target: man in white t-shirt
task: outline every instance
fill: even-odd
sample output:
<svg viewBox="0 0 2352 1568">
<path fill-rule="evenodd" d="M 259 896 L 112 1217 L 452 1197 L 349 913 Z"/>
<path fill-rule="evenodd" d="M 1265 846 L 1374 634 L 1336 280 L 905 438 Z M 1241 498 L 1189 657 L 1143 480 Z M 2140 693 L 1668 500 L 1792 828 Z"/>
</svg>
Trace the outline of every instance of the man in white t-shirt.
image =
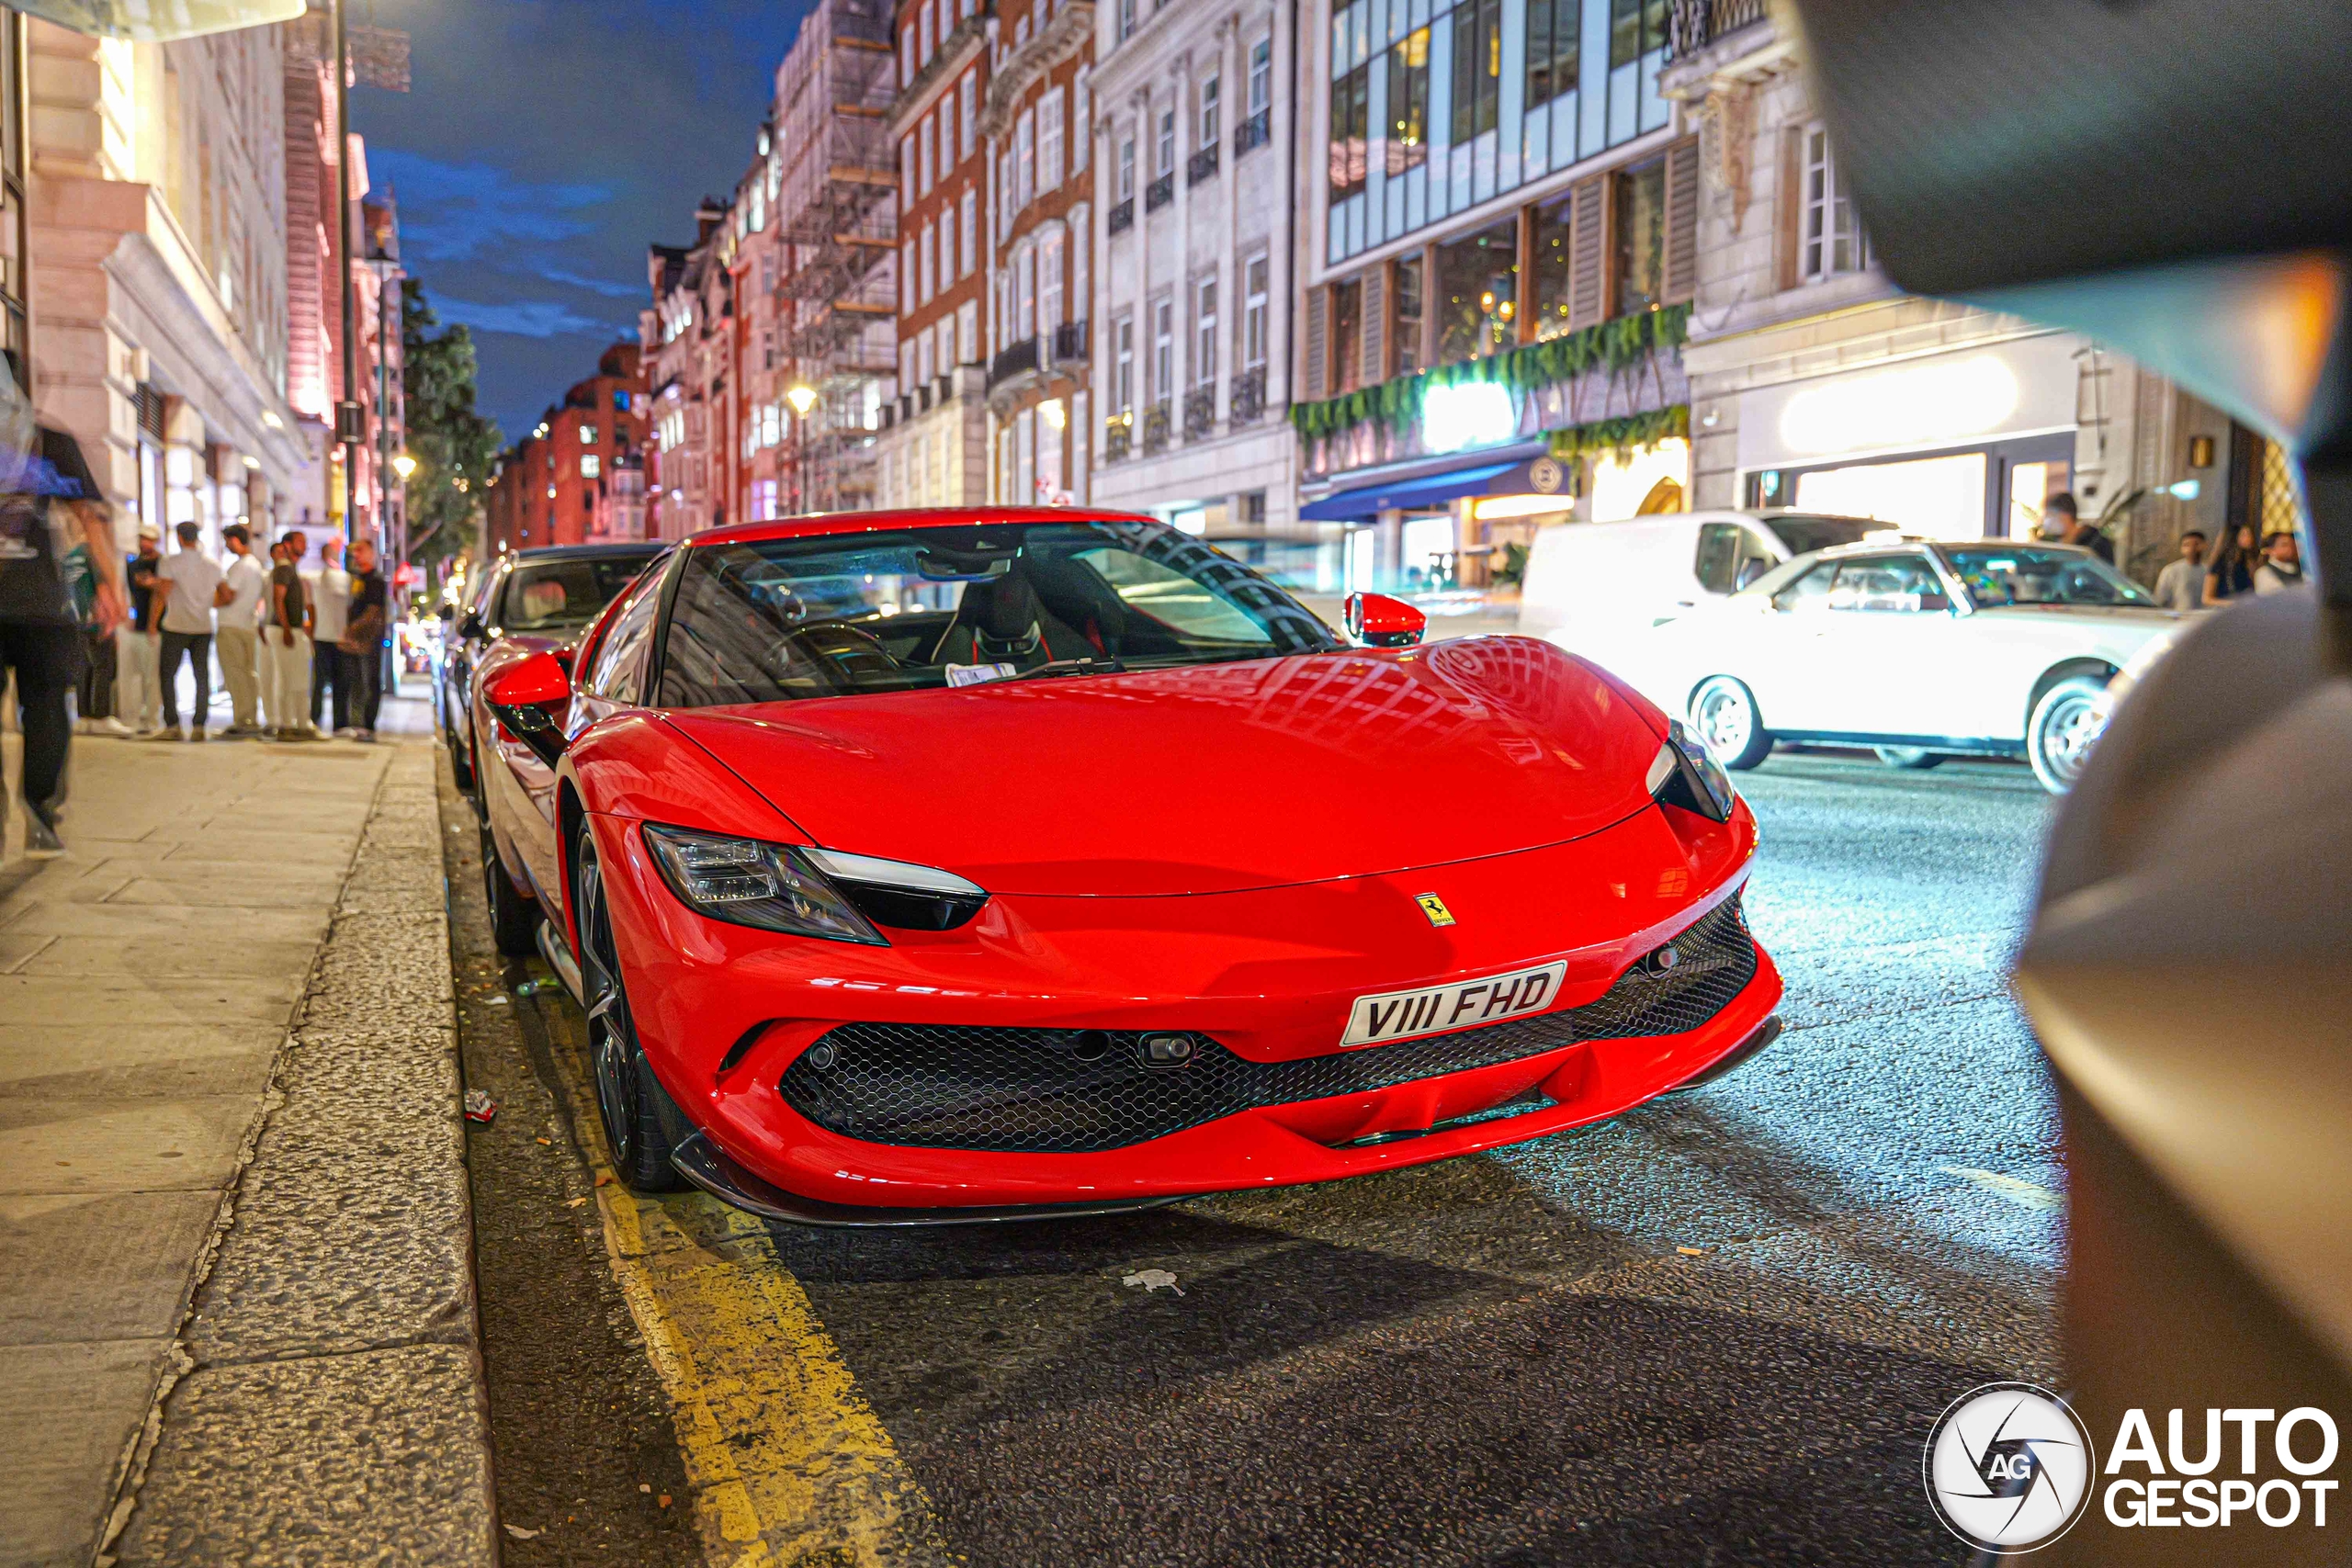
<svg viewBox="0 0 2352 1568">
<path fill-rule="evenodd" d="M 221 570 L 198 548 L 202 533 L 196 523 L 177 524 L 175 533 L 180 547 L 157 565 L 156 577 L 166 593 L 160 631 L 161 652 L 159 674 L 163 703 L 164 726 L 154 739 L 175 740 L 180 739 L 177 692 L 178 667 L 184 653 L 193 664 L 195 703 L 188 739 L 203 741 L 210 694 L 210 669 L 214 611 L 229 598 Z"/>
<path fill-rule="evenodd" d="M 260 734 L 258 702 L 260 693 L 258 622 L 268 571 L 251 548 L 249 529 L 243 524 L 232 524 L 221 530 L 228 555 L 223 564 L 223 584 L 228 592 L 219 610 L 215 651 L 232 702 L 232 722 L 223 738 L 243 738 Z"/>
<path fill-rule="evenodd" d="M 322 705 L 332 690 L 332 724 L 328 733 L 340 733 L 349 728 L 348 695 L 341 678 L 341 665 L 337 646 L 346 627 L 351 591 L 348 573 L 342 567 L 343 540 L 331 535 L 321 542 L 321 567 L 301 573 L 314 614 L 312 680 L 310 699 L 310 717 L 313 729 L 321 728 Z"/>
</svg>

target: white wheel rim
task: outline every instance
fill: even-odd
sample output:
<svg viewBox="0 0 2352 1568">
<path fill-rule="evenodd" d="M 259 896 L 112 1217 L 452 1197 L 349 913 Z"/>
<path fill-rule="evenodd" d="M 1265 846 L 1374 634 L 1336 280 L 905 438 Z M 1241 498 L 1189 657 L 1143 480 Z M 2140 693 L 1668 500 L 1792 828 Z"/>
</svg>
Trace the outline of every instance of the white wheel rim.
<svg viewBox="0 0 2352 1568">
<path fill-rule="evenodd" d="M 2071 784 L 2082 769 L 2096 737 L 2092 698 L 2075 695 L 2052 706 L 2042 727 L 2042 753 L 2051 772 Z"/>
<path fill-rule="evenodd" d="M 1747 703 L 1736 690 L 1717 684 L 1705 689 L 1699 699 L 1696 727 L 1702 740 L 1718 758 L 1736 755 L 1746 748 L 1753 730 Z"/>
</svg>

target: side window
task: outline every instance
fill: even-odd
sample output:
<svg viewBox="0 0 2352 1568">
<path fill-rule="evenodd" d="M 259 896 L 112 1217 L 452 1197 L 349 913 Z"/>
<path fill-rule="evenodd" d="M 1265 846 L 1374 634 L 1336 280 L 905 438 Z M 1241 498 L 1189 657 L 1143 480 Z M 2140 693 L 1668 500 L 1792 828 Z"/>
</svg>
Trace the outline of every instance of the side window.
<svg viewBox="0 0 2352 1568">
<path fill-rule="evenodd" d="M 1821 562 L 1779 591 L 1773 599 L 1774 609 L 1781 611 L 1819 611 L 1826 609 L 1832 582 L 1838 571 L 1838 562 Z"/>
<path fill-rule="evenodd" d="M 1845 560 L 1840 563 L 1826 601 L 1831 610 L 1870 613 L 1915 613 L 1949 609 L 1949 604 L 1939 578 L 1923 557 L 1909 555 Z"/>
<path fill-rule="evenodd" d="M 1736 524 L 1709 523 L 1700 527 L 1693 570 L 1701 587 L 1710 593 L 1728 594 L 1734 591 L 1736 559 L 1740 552 L 1740 536 L 1744 531 Z"/>
<path fill-rule="evenodd" d="M 637 704 L 661 598 L 660 587 L 664 572 L 650 570 L 631 592 L 629 599 L 616 615 L 604 636 L 582 690 L 589 694 L 618 705 Z"/>
</svg>

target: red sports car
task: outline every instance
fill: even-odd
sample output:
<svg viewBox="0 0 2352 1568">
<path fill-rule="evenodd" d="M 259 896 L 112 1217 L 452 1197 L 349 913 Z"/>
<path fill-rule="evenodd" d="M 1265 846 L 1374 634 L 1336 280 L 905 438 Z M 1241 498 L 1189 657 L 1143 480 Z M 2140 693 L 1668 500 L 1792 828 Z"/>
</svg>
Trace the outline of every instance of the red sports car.
<svg viewBox="0 0 2352 1568">
<path fill-rule="evenodd" d="M 1610 675 L 1544 642 L 1505 636 L 1421 646 L 1419 613 L 1376 595 L 1351 600 L 1345 640 L 1281 590 L 1202 542 L 1142 517 L 1013 509 L 838 514 L 718 529 L 681 543 L 607 609 L 570 663 L 544 649 L 493 649 L 475 682 L 499 759 L 482 776 L 502 876 L 561 920 L 539 943 L 587 1009 L 601 1108 L 621 1172 L 640 1190 L 692 1182 L 752 1212 L 801 1224 L 932 1224 L 1140 1208 L 1206 1192 L 1322 1180 L 1471 1153 L 1590 1122 L 1727 1070 L 1772 1041 L 1781 982 L 1739 908 L 1757 831 L 1724 773 L 1679 727 Z"/>
</svg>

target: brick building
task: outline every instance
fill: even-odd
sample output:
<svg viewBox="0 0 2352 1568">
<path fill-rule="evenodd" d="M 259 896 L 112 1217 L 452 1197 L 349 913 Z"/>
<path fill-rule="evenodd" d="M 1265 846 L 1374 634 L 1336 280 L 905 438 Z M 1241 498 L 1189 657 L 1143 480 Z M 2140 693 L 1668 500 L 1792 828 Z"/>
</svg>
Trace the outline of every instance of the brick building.
<svg viewBox="0 0 2352 1568">
<path fill-rule="evenodd" d="M 571 386 L 560 403 L 547 410 L 537 426 L 502 458 L 488 498 L 488 547 L 492 553 L 508 549 L 648 538 L 644 468 L 652 426 L 639 344 L 620 341 L 603 352 L 595 375 Z"/>
</svg>

